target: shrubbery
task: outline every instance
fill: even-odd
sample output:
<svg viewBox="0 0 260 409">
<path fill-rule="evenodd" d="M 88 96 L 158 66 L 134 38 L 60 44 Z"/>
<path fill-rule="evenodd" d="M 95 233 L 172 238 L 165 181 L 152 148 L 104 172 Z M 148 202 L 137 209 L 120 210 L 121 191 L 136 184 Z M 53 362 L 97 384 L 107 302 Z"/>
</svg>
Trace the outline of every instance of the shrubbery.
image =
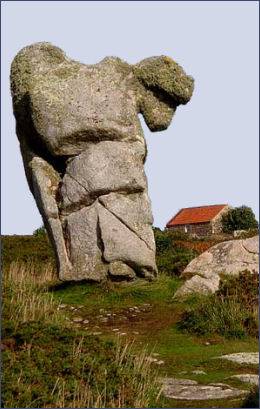
<svg viewBox="0 0 260 409">
<path fill-rule="evenodd" d="M 258 227 L 258 223 L 253 212 L 251 208 L 246 206 L 240 206 L 242 207 L 237 207 L 229 210 L 227 213 L 223 215 L 221 221 L 224 233 L 230 233 L 237 230 L 242 230 L 255 229 Z"/>
<path fill-rule="evenodd" d="M 154 231 L 156 246 L 156 260 L 159 271 L 166 273 L 170 275 L 180 275 L 184 269 L 191 260 L 198 255 L 197 251 L 191 248 L 188 248 L 182 245 L 182 241 L 187 239 L 184 233 L 175 232 L 168 230 L 162 231 L 155 227 Z"/>
<path fill-rule="evenodd" d="M 42 226 L 38 228 L 33 232 L 33 236 L 37 236 L 35 237 L 45 235 L 47 234 L 46 230 L 44 226 Z"/>
<path fill-rule="evenodd" d="M 242 338 L 248 335 L 258 337 L 258 292 L 259 278 L 258 273 L 243 272 L 237 277 L 232 277 L 221 280 L 219 289 L 215 294 L 206 296 L 198 296 L 195 305 L 186 310 L 182 317 L 182 319 L 178 324 L 180 328 L 196 334 L 202 335 L 217 334 L 222 335 L 228 338 Z"/>
</svg>

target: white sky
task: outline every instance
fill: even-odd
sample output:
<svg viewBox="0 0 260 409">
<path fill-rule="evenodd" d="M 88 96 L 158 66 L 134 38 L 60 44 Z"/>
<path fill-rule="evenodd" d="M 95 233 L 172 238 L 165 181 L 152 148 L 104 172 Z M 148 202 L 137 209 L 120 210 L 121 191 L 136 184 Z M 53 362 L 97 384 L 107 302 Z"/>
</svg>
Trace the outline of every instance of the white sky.
<svg viewBox="0 0 260 409">
<path fill-rule="evenodd" d="M 9 87 L 9 75 L 11 61 L 22 47 L 40 41 L 48 41 L 62 48 L 69 57 L 88 64 L 96 63 L 106 56 L 117 56 L 133 64 L 149 56 L 168 55 L 177 61 L 195 80 L 195 90 L 191 101 L 185 106 L 180 106 L 170 127 L 166 131 L 151 133 L 142 121 L 148 148 L 146 170 L 154 217 L 154 225 L 163 228 L 168 220 L 182 207 L 227 203 L 233 206 L 246 205 L 252 207 L 258 218 L 258 111 L 258 77 L 259 73 L 258 58 L 258 1 L 205 2 L 195 1 L 116 2 L 66 1 L 6 1 L 1 3 L 2 11 L 2 76 L 1 80 L 2 116 L 1 126 L 2 140 L 2 234 L 30 234 L 43 223 L 26 182 L 16 134 Z"/>
</svg>

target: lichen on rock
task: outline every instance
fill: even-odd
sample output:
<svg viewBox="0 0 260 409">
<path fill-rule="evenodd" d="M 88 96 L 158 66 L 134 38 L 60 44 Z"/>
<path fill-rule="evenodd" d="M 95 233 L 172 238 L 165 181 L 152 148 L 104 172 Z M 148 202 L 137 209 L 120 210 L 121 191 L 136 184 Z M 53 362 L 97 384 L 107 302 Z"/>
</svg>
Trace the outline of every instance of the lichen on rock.
<svg viewBox="0 0 260 409">
<path fill-rule="evenodd" d="M 175 294 L 175 298 L 180 297 L 184 297 L 192 293 L 205 293 L 209 294 L 214 293 L 219 289 L 220 277 L 237 276 L 245 271 L 252 273 L 259 272 L 259 236 L 255 236 L 247 239 L 225 241 L 217 244 L 210 248 L 194 259 L 189 263 L 181 275 L 187 281 L 179 288 Z"/>
<path fill-rule="evenodd" d="M 193 81 L 174 60 L 164 56 L 148 58 L 135 65 L 131 65 L 117 57 L 107 57 L 96 64 L 86 65 L 68 58 L 62 50 L 49 43 L 41 42 L 23 48 L 14 59 L 11 69 L 11 87 L 14 113 L 17 123 L 17 134 L 20 144 L 28 183 L 42 216 L 56 253 L 60 280 L 89 280 L 100 281 L 110 277 L 132 279 L 137 275 L 150 279 L 156 276 L 155 247 L 152 226 L 153 221 L 147 190 L 147 181 L 143 167 L 147 152 L 146 144 L 138 115 L 142 113 L 149 128 L 154 132 L 167 128 L 178 105 L 187 103 L 193 92 Z"/>
</svg>

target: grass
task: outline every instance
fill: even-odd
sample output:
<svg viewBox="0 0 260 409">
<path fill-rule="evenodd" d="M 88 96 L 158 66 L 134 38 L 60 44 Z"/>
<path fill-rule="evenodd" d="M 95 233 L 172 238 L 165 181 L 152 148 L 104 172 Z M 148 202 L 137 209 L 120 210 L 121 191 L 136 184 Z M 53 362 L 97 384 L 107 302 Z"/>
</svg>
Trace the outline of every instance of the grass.
<svg viewBox="0 0 260 409">
<path fill-rule="evenodd" d="M 70 325 L 52 294 L 47 291 L 46 282 L 43 284 L 46 278 L 53 280 L 53 270 L 45 270 L 39 275 L 34 274 L 33 266 L 19 265 L 15 262 L 4 275 L 3 286 L 3 293 L 4 297 L 2 342 L 3 354 L 3 385 L 2 407 L 123 407 L 148 407 L 156 402 L 156 398 L 159 393 L 159 386 L 156 381 L 155 374 L 147 357 L 149 352 L 143 350 L 135 354 L 133 346 L 129 341 L 125 343 L 101 340 L 97 337 L 88 335 L 83 331 Z"/>
<path fill-rule="evenodd" d="M 42 267 L 46 265 L 55 265 L 54 253 L 46 234 L 44 234 L 37 236 L 22 236 L 18 235 L 10 236 L 2 236 L 1 240 L 2 242 L 2 254 L 3 266 L 6 270 L 14 261 L 30 263 L 31 262 L 36 270 L 42 272 Z"/>
<path fill-rule="evenodd" d="M 231 385 L 241 388 L 241 384 L 228 378 L 237 373 L 257 373 L 257 369 L 250 366 L 243 366 L 213 358 L 225 354 L 239 352 L 258 352 L 258 341 L 253 337 L 227 339 L 221 335 L 212 332 L 204 335 L 190 334 L 182 331 L 178 328 L 178 324 L 187 308 L 196 308 L 200 300 L 196 295 L 183 303 L 175 301 L 173 295 L 181 283 L 181 279 L 162 274 L 157 281 L 149 283 L 140 280 L 134 283 L 123 284 L 119 283 L 111 283 L 105 286 L 86 283 L 52 287 L 55 299 L 70 306 L 81 305 L 80 315 L 90 321 L 88 331 L 98 325 L 98 331 L 102 331 L 102 339 L 110 339 L 116 336 L 111 331 L 116 327 L 127 334 L 128 338 L 135 337 L 135 350 L 137 351 L 146 346 L 160 357 L 158 359 L 165 361 L 163 365 L 157 367 L 158 375 L 163 376 L 173 376 L 193 379 L 201 383 L 218 382 L 227 382 Z M 126 313 L 126 308 L 137 306 L 141 307 L 145 303 L 150 303 L 151 310 L 145 313 L 141 319 L 121 323 L 116 321 L 103 324 L 99 322 L 100 310 L 118 315 Z M 160 397 L 160 407 L 197 407 L 207 407 L 211 405 L 215 407 L 239 407 L 243 404 L 241 399 L 218 400 L 203 402 L 174 401 Z M 197 368 L 205 371 L 207 375 L 201 375 L 191 373 Z M 73 317 L 73 313 L 68 310 L 68 315 Z"/>
<path fill-rule="evenodd" d="M 197 337 L 194 335 L 185 334 L 177 329 L 174 324 L 170 327 L 166 328 L 156 335 L 153 340 L 156 346 L 156 351 L 166 363 L 162 370 L 171 376 L 177 375 L 181 377 L 202 381 L 207 381 L 217 382 L 231 374 L 240 366 L 224 362 L 214 358 L 221 355 L 231 353 L 242 351 L 247 352 L 257 351 L 257 343 L 252 337 L 245 340 L 226 340 L 222 337 Z M 197 375 L 190 373 L 196 369 L 204 370 L 207 375 Z M 247 368 L 249 372 L 253 369 Z"/>
<path fill-rule="evenodd" d="M 63 320 L 61 314 L 57 311 L 57 307 L 52 294 L 43 292 L 43 286 L 49 281 L 54 279 L 54 270 L 51 264 L 47 264 L 42 270 L 42 274 L 36 275 L 34 273 L 34 267 L 32 263 L 26 265 L 14 262 L 6 272 L 4 278 L 4 283 L 3 292 L 5 301 L 3 305 L 3 317 L 11 321 L 15 329 L 24 323 L 37 320 L 39 321 L 43 320 L 47 322 L 50 320 L 53 323 L 59 323 Z"/>
<path fill-rule="evenodd" d="M 100 308 L 111 308 L 115 307 L 119 309 L 127 306 L 138 305 L 148 301 L 155 303 L 164 303 L 171 302 L 173 294 L 181 283 L 179 279 L 170 277 L 162 273 L 157 280 L 149 283 L 141 279 L 133 282 L 125 283 L 108 282 L 103 284 L 98 284 L 85 282 L 77 283 L 63 283 L 55 285 L 49 287 L 49 291 L 51 291 L 55 299 L 63 303 L 76 304 L 87 304 L 89 310 L 93 309 L 96 310 Z"/>
<path fill-rule="evenodd" d="M 222 382 L 244 389 L 251 387 L 228 377 L 240 373 L 257 373 L 257 368 L 214 358 L 224 354 L 239 352 L 258 352 L 258 340 L 247 333 L 244 338 L 227 338 L 220 333 L 212 331 L 204 333 L 185 332 L 178 327 L 187 309 L 194 311 L 201 306 L 202 298 L 194 296 L 182 302 L 173 299 L 174 293 L 182 283 L 181 279 L 171 274 L 160 274 L 157 281 L 147 282 L 140 279 L 129 283 L 111 282 L 99 284 L 85 282 L 75 283 L 62 283 L 58 281 L 48 243 L 44 237 L 25 238 L 24 248 L 22 238 L 18 236 L 4 240 L 3 325 L 3 398 L 2 407 L 191 407 L 248 407 L 242 399 L 205 401 L 182 401 L 163 398 L 155 378 L 161 376 L 193 379 L 201 383 Z M 248 281 L 240 281 L 235 287 L 231 281 L 221 288 L 221 298 L 238 299 L 249 308 L 255 309 L 253 290 L 257 291 L 257 285 Z M 163 365 L 157 365 L 148 360 L 158 354 L 158 359 L 164 361 Z M 74 318 L 79 316 L 90 323 L 86 324 L 73 322 Z M 100 321 L 107 313 L 111 316 L 107 322 Z M 206 375 L 192 373 L 197 369 L 205 371 Z M 200 240 L 185 243 L 197 246 Z M 162 238 L 161 247 L 169 245 Z M 139 313 L 132 313 L 135 308 L 139 309 Z"/>
<path fill-rule="evenodd" d="M 201 297 L 197 297 L 196 305 L 187 308 L 179 325 L 180 328 L 199 335 L 218 334 L 225 336 L 227 338 L 243 338 L 247 336 L 253 336 L 258 337 L 258 299 L 259 277 L 258 273 L 252 274 L 248 272 L 243 272 L 237 277 L 233 277 L 222 279 L 219 290 L 215 294 Z"/>
</svg>

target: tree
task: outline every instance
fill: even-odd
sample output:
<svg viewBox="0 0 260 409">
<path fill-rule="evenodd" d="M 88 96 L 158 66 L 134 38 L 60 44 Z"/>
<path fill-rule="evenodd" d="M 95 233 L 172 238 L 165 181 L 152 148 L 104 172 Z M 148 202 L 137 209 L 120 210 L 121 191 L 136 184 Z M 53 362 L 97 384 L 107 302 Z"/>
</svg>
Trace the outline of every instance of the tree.
<svg viewBox="0 0 260 409">
<path fill-rule="evenodd" d="M 244 206 L 234 208 L 229 210 L 227 213 L 222 216 L 221 222 L 222 224 L 223 232 L 228 233 L 232 232 L 236 230 L 247 230 L 251 229 L 258 228 L 258 223 L 253 212 L 251 208 L 243 205 Z"/>
<path fill-rule="evenodd" d="M 42 226 L 38 228 L 33 232 L 33 236 L 37 236 L 35 237 L 46 235 L 46 231 L 44 225 L 42 225 Z"/>
</svg>

